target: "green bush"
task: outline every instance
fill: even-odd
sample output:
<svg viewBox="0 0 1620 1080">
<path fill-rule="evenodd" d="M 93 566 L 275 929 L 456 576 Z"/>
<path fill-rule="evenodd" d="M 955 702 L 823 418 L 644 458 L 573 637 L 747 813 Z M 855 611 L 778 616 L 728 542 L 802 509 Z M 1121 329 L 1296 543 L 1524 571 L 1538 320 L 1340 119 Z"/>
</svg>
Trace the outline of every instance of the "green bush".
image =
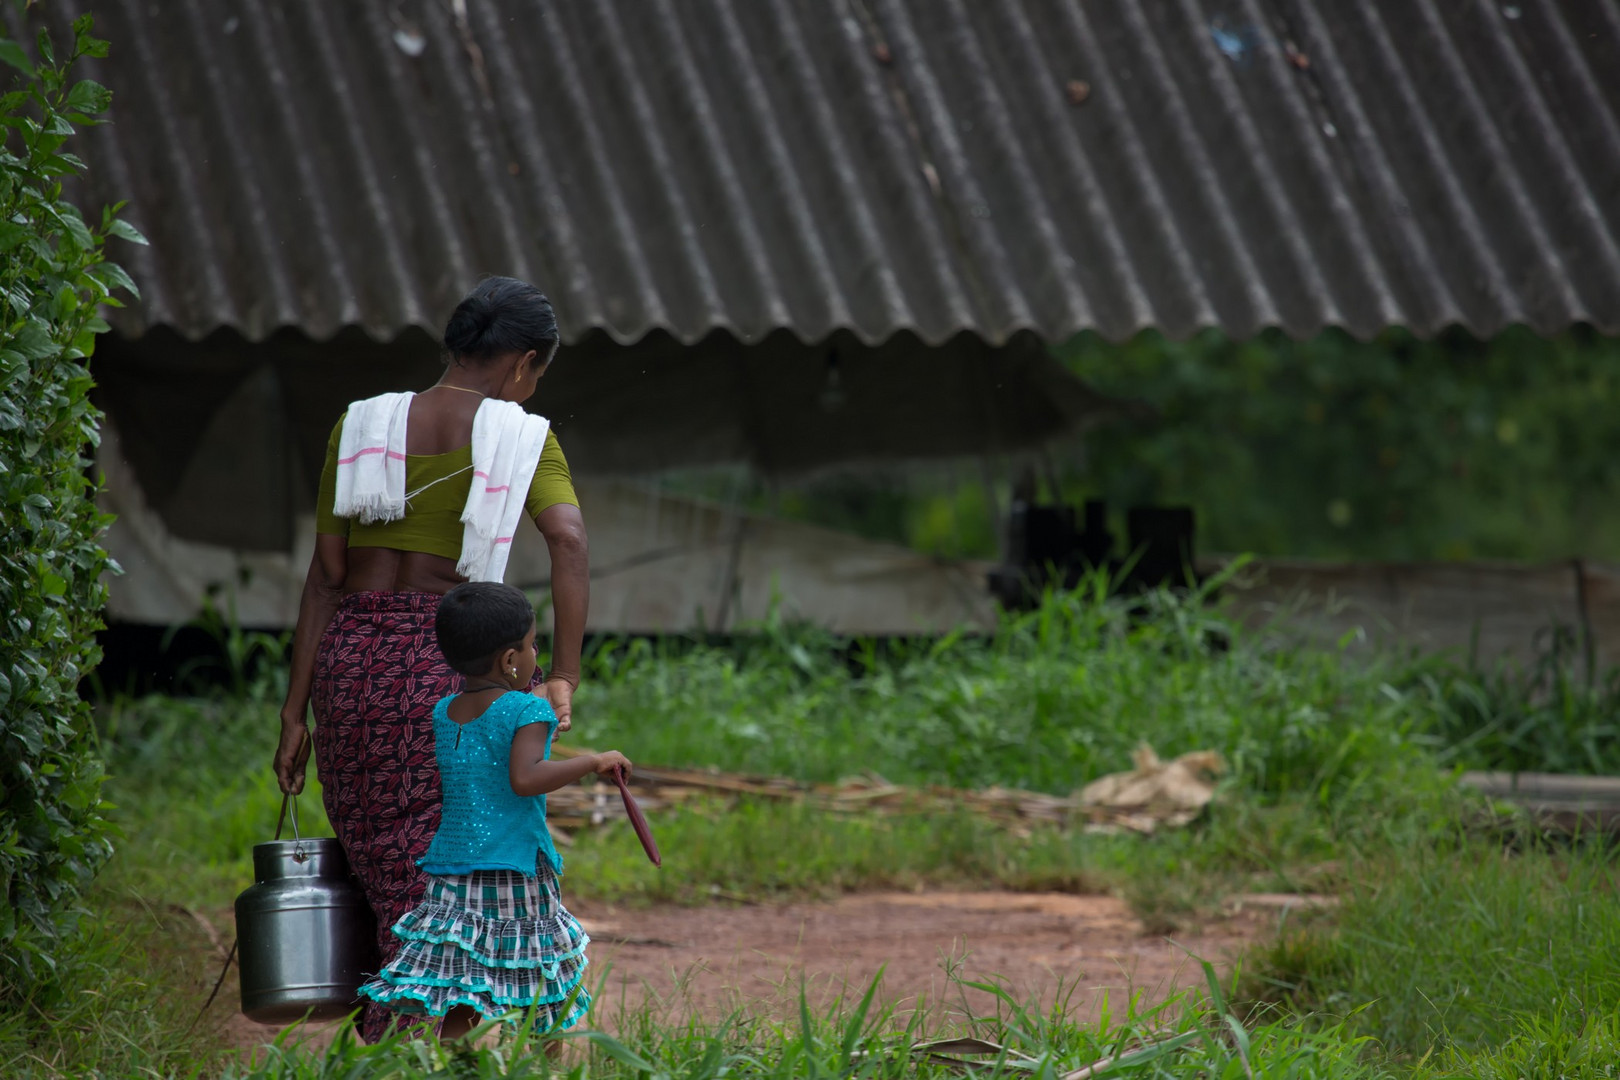
<svg viewBox="0 0 1620 1080">
<path fill-rule="evenodd" d="M 49 968 L 49 948 L 72 923 L 77 892 L 110 851 L 100 798 L 102 769 L 94 751 L 88 707 L 77 696 L 77 684 L 99 659 L 94 639 L 106 595 L 100 579 L 110 562 L 97 540 L 109 520 L 94 507 L 86 447 L 97 444 L 99 412 L 90 404 L 87 359 L 106 324 L 97 314 L 115 290 L 135 291 L 125 271 L 103 257 L 104 242 L 111 236 L 145 242 L 109 207 L 93 225 L 62 197 L 62 179 L 83 171 L 85 164 L 62 147 L 78 126 L 93 124 L 109 103 L 110 92 L 91 81 L 69 81 L 69 69 L 82 56 L 105 56 L 107 44 L 90 36 L 91 18 L 76 19 L 71 54 L 59 58 L 45 32 L 36 40 L 37 63 L 9 33 L 0 37 L 0 60 L 14 70 L 0 108 L 5 137 L 0 149 L 0 446 L 0 531 L 6 539 L 0 562 L 0 605 L 9 620 L 0 648 L 0 884 L 0 977 L 9 988 Z"/>
</svg>

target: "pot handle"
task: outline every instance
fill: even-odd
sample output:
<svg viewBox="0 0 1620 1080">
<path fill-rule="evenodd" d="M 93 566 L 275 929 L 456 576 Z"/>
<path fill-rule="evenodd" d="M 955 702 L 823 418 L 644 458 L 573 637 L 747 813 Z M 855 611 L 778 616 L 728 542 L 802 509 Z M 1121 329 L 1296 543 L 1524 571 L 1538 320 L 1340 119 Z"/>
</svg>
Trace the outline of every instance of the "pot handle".
<svg viewBox="0 0 1620 1080">
<path fill-rule="evenodd" d="M 283 827 L 288 818 L 290 807 L 293 836 L 296 841 L 293 856 L 295 862 L 301 863 L 307 859 L 308 855 L 303 848 L 298 822 L 296 797 L 285 791 L 278 818 L 274 837 L 275 841 L 281 838 Z M 307 729 L 302 742 L 307 743 L 309 736 Z M 302 752 L 302 744 L 299 751 Z"/>
<path fill-rule="evenodd" d="M 297 805 L 296 797 L 284 793 L 274 839 L 281 839 L 283 827 L 290 817 L 293 838 L 296 841 L 293 854 L 294 861 L 301 863 L 309 857 L 302 845 L 302 839 L 298 822 Z"/>
</svg>

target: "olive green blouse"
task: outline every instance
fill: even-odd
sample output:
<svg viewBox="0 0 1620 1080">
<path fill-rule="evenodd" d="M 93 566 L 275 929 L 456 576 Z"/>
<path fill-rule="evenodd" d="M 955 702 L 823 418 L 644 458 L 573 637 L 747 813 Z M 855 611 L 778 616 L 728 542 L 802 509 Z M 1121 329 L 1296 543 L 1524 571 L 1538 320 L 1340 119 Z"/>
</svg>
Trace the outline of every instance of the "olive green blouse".
<svg viewBox="0 0 1620 1080">
<path fill-rule="evenodd" d="M 317 500 L 316 530 L 319 534 L 346 536 L 350 547 L 380 547 L 438 555 L 454 560 L 460 557 L 464 530 L 461 519 L 472 481 L 472 454 L 470 445 L 445 453 L 430 455 L 409 454 L 406 458 L 406 491 L 416 493 L 407 500 L 406 516 L 393 522 L 366 524 L 333 513 L 338 450 L 343 420 L 339 419 L 329 439 Z M 553 430 L 547 436 L 524 506 L 531 519 L 555 504 L 579 505 L 571 480 L 570 470 Z"/>
</svg>

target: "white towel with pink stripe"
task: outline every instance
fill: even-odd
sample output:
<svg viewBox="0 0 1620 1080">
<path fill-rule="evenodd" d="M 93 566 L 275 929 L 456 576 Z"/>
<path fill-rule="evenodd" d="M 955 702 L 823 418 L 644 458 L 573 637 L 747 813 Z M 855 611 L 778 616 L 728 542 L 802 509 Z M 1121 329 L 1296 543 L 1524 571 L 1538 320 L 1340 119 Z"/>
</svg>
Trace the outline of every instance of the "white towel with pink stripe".
<svg viewBox="0 0 1620 1080">
<path fill-rule="evenodd" d="M 335 482 L 334 513 L 340 517 L 355 519 L 366 525 L 403 519 L 406 508 L 406 428 L 412 392 L 385 394 L 350 404 L 340 436 Z"/>
<path fill-rule="evenodd" d="M 549 420 L 526 411 L 519 403 L 485 399 L 475 415 L 472 433 L 473 478 L 463 515 L 464 537 L 458 572 L 472 581 L 503 581 L 513 537 L 522 516 L 533 477 L 549 431 Z"/>
<path fill-rule="evenodd" d="M 549 432 L 549 420 L 528 413 L 517 403 L 485 399 L 474 416 L 471 444 L 473 474 L 461 520 L 465 528 L 457 571 L 470 580 L 503 581 L 511 543 L 523 513 L 532 479 Z M 406 426 L 413 393 L 382 394 L 350 405 L 340 436 L 335 487 L 334 514 L 368 524 L 403 519 L 410 494 L 406 490 Z"/>
</svg>

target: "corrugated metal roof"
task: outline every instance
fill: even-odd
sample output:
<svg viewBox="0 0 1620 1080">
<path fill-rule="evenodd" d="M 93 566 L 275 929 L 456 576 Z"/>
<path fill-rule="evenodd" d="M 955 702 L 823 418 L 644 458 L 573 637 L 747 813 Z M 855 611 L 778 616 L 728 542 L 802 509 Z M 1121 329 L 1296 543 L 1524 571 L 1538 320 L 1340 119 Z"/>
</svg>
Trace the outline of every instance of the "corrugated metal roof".
<svg viewBox="0 0 1620 1080">
<path fill-rule="evenodd" d="M 114 124 L 85 135 L 94 202 L 126 198 L 153 248 L 125 255 L 146 299 L 118 319 L 126 333 L 165 323 L 193 336 L 229 325 L 256 339 L 285 324 L 324 337 L 349 324 L 386 338 L 411 325 L 437 330 L 462 291 L 487 271 L 532 278 L 554 296 L 569 341 L 599 327 L 626 341 L 662 327 L 687 343 L 720 326 L 750 341 L 782 326 L 811 341 L 844 327 L 873 342 L 906 327 L 932 342 L 967 328 L 996 343 L 1023 327 L 1055 340 L 1089 327 L 1118 340 L 1150 325 L 1180 336 L 1213 325 L 1241 337 L 1272 324 L 1302 336 L 1339 324 L 1362 336 L 1394 323 L 1428 334 L 1454 322 L 1485 335 L 1518 321 L 1548 333 L 1579 321 L 1620 329 L 1620 7 L 1612 0 L 1160 0 L 1103 4 L 1066 0 L 348 0 L 99 0 L 98 29 L 115 48 L 91 73 L 115 89 Z"/>
</svg>

